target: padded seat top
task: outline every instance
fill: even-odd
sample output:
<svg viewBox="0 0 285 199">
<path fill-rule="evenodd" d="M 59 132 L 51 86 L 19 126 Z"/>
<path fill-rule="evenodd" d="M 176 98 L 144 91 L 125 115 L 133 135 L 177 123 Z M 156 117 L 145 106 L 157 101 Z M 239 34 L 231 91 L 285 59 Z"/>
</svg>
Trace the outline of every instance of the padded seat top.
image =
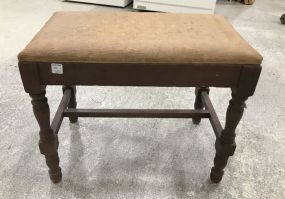
<svg viewBox="0 0 285 199">
<path fill-rule="evenodd" d="M 124 12 L 56 12 L 22 52 L 18 56 L 19 61 L 44 62 L 71 62 L 104 63 L 174 63 L 221 64 L 260 64 L 262 61 L 262 56 L 247 43 L 222 16 L 215 15 L 195 14 L 146 13 Z"/>
</svg>

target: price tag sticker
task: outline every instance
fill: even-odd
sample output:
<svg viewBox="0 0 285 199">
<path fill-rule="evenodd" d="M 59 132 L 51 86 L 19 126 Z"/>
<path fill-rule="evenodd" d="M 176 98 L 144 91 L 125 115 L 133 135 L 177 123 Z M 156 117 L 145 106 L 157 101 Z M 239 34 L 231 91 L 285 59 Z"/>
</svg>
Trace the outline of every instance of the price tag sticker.
<svg viewBox="0 0 285 199">
<path fill-rule="evenodd" d="M 58 63 L 51 63 L 51 72 L 54 74 L 63 74 L 63 65 Z"/>
</svg>

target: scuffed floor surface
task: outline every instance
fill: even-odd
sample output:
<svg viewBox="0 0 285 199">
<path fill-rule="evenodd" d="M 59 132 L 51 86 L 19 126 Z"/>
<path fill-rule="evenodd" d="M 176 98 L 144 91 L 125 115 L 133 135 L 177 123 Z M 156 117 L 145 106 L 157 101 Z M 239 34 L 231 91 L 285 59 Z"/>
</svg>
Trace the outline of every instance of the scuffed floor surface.
<svg viewBox="0 0 285 199">
<path fill-rule="evenodd" d="M 233 2 L 219 1 L 216 12 L 227 17 L 250 44 L 260 51 L 264 58 L 262 75 L 254 97 L 248 100 L 248 107 L 237 131 L 237 148 L 235 156 L 230 159 L 223 181 L 218 186 L 209 182 L 209 173 L 214 155 L 214 135 L 209 122 L 205 120 L 198 126 L 193 125 L 190 120 L 178 119 L 80 119 L 78 124 L 70 124 L 65 118 L 59 133 L 60 146 L 59 153 L 61 160 L 60 164 L 63 172 L 63 181 L 55 186 L 49 180 L 44 158 L 39 152 L 37 144 L 38 140 L 38 126 L 33 116 L 29 97 L 23 90 L 17 66 L 16 55 L 27 43 L 55 10 L 115 10 L 115 8 L 63 2 L 59 0 L 11 0 L 0 2 L 0 97 L 0 198 L 53 198 L 57 199 L 86 198 L 160 198 L 164 199 L 193 198 L 229 199 L 233 198 L 264 199 L 285 199 L 285 81 L 285 25 L 280 24 L 279 18 L 285 11 L 285 0 L 257 0 L 253 6 L 246 6 Z M 78 107 L 109 108 L 192 108 L 194 96 L 193 89 L 183 88 L 78 87 Z M 228 89 L 212 89 L 210 96 L 221 120 L 224 124 L 224 117 L 230 94 Z M 62 95 L 60 87 L 49 87 L 47 90 L 52 116 Z M 130 11 L 128 9 L 116 9 L 122 11 Z"/>
</svg>

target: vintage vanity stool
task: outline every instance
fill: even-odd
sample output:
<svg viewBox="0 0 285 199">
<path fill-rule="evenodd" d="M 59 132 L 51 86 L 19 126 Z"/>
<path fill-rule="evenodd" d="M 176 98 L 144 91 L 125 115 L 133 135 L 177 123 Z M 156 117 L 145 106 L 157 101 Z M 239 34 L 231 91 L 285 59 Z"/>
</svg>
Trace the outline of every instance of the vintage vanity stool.
<svg viewBox="0 0 285 199">
<path fill-rule="evenodd" d="M 261 69 L 262 56 L 251 47 L 234 29 L 223 17 L 215 15 L 183 14 L 149 13 L 122 12 L 118 13 L 90 12 L 56 12 L 29 44 L 19 55 L 19 67 L 25 91 L 31 96 L 34 114 L 40 127 L 40 137 L 39 146 L 41 153 L 45 155 L 51 181 L 55 183 L 60 181 L 62 177 L 58 154 L 58 133 L 63 117 L 69 117 L 71 123 L 76 122 L 78 117 L 106 117 L 149 118 L 192 118 L 194 124 L 199 124 L 201 118 L 209 118 L 216 136 L 214 165 L 211 171 L 210 179 L 216 183 L 221 181 L 229 156 L 233 155 L 236 147 L 235 140 L 235 130 L 242 116 L 247 98 L 253 95 L 260 75 Z M 142 110 L 118 109 L 76 109 L 76 85 L 123 86 L 181 87 L 196 87 L 196 98 L 193 110 L 160 110 L 146 109 Z M 220 87 L 231 88 L 232 95 L 227 112 L 225 128 L 222 127 L 209 98 L 209 87 Z M 46 85 L 63 85 L 63 97 L 53 120 L 50 125 L 50 112 L 45 93 Z"/>
</svg>

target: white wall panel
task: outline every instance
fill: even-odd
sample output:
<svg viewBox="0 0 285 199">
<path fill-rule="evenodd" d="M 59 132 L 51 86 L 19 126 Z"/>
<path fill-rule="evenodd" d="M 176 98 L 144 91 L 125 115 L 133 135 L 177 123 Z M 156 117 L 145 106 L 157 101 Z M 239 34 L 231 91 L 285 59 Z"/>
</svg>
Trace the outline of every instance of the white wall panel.
<svg viewBox="0 0 285 199">
<path fill-rule="evenodd" d="M 165 12 L 190 13 L 200 13 L 204 14 L 209 13 L 214 13 L 215 6 L 216 4 L 216 0 L 134 0 L 134 6 L 132 6 L 136 9 L 143 10 L 149 10 Z"/>
</svg>

